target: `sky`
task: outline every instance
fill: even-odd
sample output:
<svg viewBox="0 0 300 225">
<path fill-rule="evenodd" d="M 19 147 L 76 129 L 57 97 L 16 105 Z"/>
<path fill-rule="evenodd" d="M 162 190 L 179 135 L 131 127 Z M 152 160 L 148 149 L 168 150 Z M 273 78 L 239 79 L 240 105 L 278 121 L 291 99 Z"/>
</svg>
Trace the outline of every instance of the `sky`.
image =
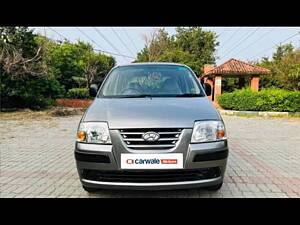
<svg viewBox="0 0 300 225">
<path fill-rule="evenodd" d="M 235 58 L 243 61 L 256 60 L 260 59 L 264 56 L 271 57 L 276 48 L 280 44 L 290 43 L 297 47 L 300 47 L 300 27 L 203 27 L 204 30 L 208 30 L 216 32 L 218 36 L 217 40 L 219 44 L 215 53 L 217 59 L 215 64 L 219 65 L 231 58 Z M 31 27 L 37 32 L 55 40 L 62 40 L 66 38 L 72 42 L 79 40 L 91 43 L 95 49 L 105 51 L 109 55 L 114 54 L 118 65 L 126 64 L 132 62 L 140 50 L 144 47 L 145 43 L 143 36 L 149 34 L 154 30 L 160 28 L 164 28 L 171 35 L 176 33 L 175 27 Z"/>
</svg>

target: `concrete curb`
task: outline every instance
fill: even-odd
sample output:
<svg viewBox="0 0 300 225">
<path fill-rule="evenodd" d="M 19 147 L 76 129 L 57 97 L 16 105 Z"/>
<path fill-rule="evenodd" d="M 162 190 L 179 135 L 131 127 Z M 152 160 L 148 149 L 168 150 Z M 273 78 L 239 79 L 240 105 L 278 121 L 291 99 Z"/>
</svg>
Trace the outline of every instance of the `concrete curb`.
<svg viewBox="0 0 300 225">
<path fill-rule="evenodd" d="M 260 111 L 262 112 L 256 111 L 243 111 L 225 110 L 221 110 L 219 109 L 220 114 L 225 115 L 245 116 L 254 116 L 271 117 L 300 117 L 300 112 L 272 112 Z"/>
</svg>

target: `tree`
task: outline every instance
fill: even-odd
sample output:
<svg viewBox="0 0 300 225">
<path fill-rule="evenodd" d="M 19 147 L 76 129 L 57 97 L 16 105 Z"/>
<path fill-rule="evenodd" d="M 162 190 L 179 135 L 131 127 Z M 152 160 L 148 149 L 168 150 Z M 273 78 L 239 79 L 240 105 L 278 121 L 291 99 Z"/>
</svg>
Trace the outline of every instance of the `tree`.
<svg viewBox="0 0 300 225">
<path fill-rule="evenodd" d="M 133 62 L 150 62 L 149 58 L 149 54 L 148 47 L 145 46 L 141 51 L 137 53 L 137 59 Z"/>
<path fill-rule="evenodd" d="M 277 47 L 276 52 L 273 54 L 272 59 L 273 57 L 273 61 L 279 61 L 284 57 L 288 55 L 292 52 L 293 52 L 294 48 L 292 44 L 284 44 L 286 45 L 281 45 Z"/>
<path fill-rule="evenodd" d="M 0 78 L 1 82 L 0 86 L 1 98 L 1 107 L 27 107 L 32 108 L 45 107 L 50 103 L 49 98 L 54 98 L 60 95 L 61 91 L 61 87 L 54 77 L 48 74 L 48 67 L 44 60 L 46 49 L 44 43 L 39 41 L 39 37 L 26 27 L 22 27 L 18 28 L 14 27 L 0 27 Z"/>
<path fill-rule="evenodd" d="M 110 56 L 108 56 L 98 53 L 99 54 L 90 53 L 86 55 L 84 70 L 85 72 L 85 77 L 87 81 L 87 87 L 89 87 L 91 83 L 101 83 L 103 80 L 106 74 L 115 66 L 116 62 L 114 58 Z"/>
<path fill-rule="evenodd" d="M 143 38 L 146 44 L 145 48 L 146 47 L 148 55 L 148 61 L 152 62 L 157 61 L 158 61 L 161 56 L 171 47 L 171 40 L 167 32 L 163 29 L 153 30 L 149 35 L 144 35 L 144 38 Z"/>
<path fill-rule="evenodd" d="M 159 61 L 162 62 L 172 62 L 181 63 L 186 65 L 192 68 L 196 68 L 197 66 L 196 64 L 195 66 L 194 55 L 182 50 L 178 48 L 174 48 L 169 50 L 159 57 Z"/>
<path fill-rule="evenodd" d="M 261 87 L 276 87 L 291 90 L 300 91 L 300 49 L 295 49 L 291 44 L 282 45 L 277 47 L 276 51 L 274 52 L 271 60 L 265 57 L 260 62 L 256 63 L 260 66 L 267 68 L 271 70 L 271 74 L 262 76 L 261 83 Z"/>
<path fill-rule="evenodd" d="M 172 62 L 186 64 L 192 68 L 197 74 L 201 74 L 203 69 L 204 64 L 211 64 L 215 63 L 215 58 L 214 54 L 215 50 L 219 43 L 216 40 L 216 32 L 206 31 L 198 27 L 180 28 L 175 29 L 177 33 L 171 36 L 163 29 L 157 30 L 154 31 L 147 36 L 144 36 L 145 44 L 144 48 L 137 55 L 137 60 L 134 62 L 149 62 L 153 61 L 162 62 Z"/>
<path fill-rule="evenodd" d="M 202 73 L 203 68 L 204 64 L 214 64 L 216 59 L 214 55 L 216 48 L 219 44 L 216 40 L 217 37 L 215 32 L 210 31 L 206 31 L 199 27 L 181 28 L 176 28 L 177 34 L 175 34 L 176 46 L 186 52 L 187 52 L 193 56 L 193 61 L 195 66 L 194 68 L 198 73 Z"/>
<path fill-rule="evenodd" d="M 92 46 L 84 43 L 80 41 L 74 44 L 68 41 L 67 42 L 59 44 L 52 46 L 46 59 L 52 73 L 55 77 L 64 87 L 66 91 L 69 89 L 76 87 L 76 84 L 72 78 L 73 77 L 84 77 L 84 59 L 87 51 L 92 51 Z"/>
<path fill-rule="evenodd" d="M 37 75 L 42 75 L 46 74 L 47 70 L 47 66 L 42 59 L 45 53 L 43 44 L 37 41 L 37 35 L 33 34 L 33 31 L 25 27 L 15 28 L 17 27 L 0 27 L 0 48 L 0 55 L 1 69 L 13 78 L 14 78 L 28 74 Z"/>
<path fill-rule="evenodd" d="M 298 51 L 292 51 L 290 52 L 286 55 L 281 57 L 280 61 L 276 63 L 273 69 L 274 73 L 277 75 L 278 79 L 279 82 L 285 84 L 284 86 L 288 89 L 298 91 L 300 91 L 300 50 L 296 50 Z"/>
<path fill-rule="evenodd" d="M 101 82 L 108 71 L 117 63 L 113 57 L 94 52 L 93 48 L 90 44 L 79 41 L 76 43 L 66 42 L 56 42 L 40 35 L 35 33 L 26 27 L 0 27 L 0 77 L 1 107 L 22 107 L 37 108 L 44 107 L 53 103 L 53 99 L 65 96 L 69 89 L 82 87 L 83 83 L 86 88 L 92 82 Z"/>
<path fill-rule="evenodd" d="M 79 41 L 76 43 L 72 43 L 68 42 L 57 44 L 49 51 L 49 55 L 47 56 L 47 60 L 52 72 L 58 81 L 64 86 L 66 91 L 73 88 L 77 88 L 79 79 L 76 80 L 76 77 L 86 78 L 86 86 L 87 86 L 96 79 L 99 79 L 98 76 L 104 76 L 115 64 L 115 60 L 113 57 L 94 52 L 93 48 L 90 44 Z"/>
<path fill-rule="evenodd" d="M 36 50 L 38 46 L 38 44 L 36 41 L 36 37 L 39 36 L 35 34 L 34 35 L 33 30 L 29 30 L 28 27 L 0 27 L 0 48 L 3 49 L 3 48 L 10 49 L 22 49 L 22 57 L 29 58 L 33 57 L 36 53 Z"/>
</svg>

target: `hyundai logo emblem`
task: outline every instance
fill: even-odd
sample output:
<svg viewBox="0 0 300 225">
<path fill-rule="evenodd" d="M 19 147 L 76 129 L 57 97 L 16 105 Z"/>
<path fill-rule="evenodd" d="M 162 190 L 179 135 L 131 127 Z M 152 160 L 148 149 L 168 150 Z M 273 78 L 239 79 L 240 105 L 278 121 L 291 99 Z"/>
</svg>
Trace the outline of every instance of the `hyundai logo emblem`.
<svg viewBox="0 0 300 225">
<path fill-rule="evenodd" d="M 146 141 L 151 141 L 149 142 L 156 141 L 160 138 L 160 135 L 158 133 L 154 132 L 147 132 L 143 134 L 143 139 Z"/>
</svg>

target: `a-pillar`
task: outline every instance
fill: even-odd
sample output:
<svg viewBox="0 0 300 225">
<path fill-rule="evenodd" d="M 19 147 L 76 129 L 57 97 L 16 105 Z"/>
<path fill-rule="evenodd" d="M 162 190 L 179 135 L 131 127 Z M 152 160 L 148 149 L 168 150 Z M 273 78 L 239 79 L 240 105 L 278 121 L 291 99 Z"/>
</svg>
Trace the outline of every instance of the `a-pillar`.
<svg viewBox="0 0 300 225">
<path fill-rule="evenodd" d="M 250 85 L 252 90 L 257 91 L 259 90 L 259 76 L 252 76 L 250 81 Z"/>
<path fill-rule="evenodd" d="M 215 89 L 214 87 L 214 102 L 218 103 L 217 102 L 217 96 L 219 96 L 220 95 L 222 90 L 221 89 L 222 81 L 222 77 L 218 75 L 216 77 L 215 75 L 215 80 L 214 85 Z"/>
</svg>

